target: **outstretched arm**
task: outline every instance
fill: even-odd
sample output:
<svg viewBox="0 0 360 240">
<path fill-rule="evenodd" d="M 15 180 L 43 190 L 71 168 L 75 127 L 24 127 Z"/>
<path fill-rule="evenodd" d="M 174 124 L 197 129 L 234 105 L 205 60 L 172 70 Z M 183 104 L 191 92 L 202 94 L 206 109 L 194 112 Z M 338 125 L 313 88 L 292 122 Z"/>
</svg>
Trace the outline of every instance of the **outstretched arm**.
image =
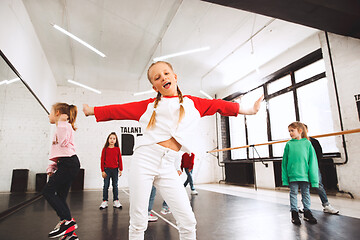
<svg viewBox="0 0 360 240">
<path fill-rule="evenodd" d="M 91 107 L 87 104 L 83 104 L 83 111 L 86 117 L 87 116 L 94 115 L 94 107 Z"/>
<path fill-rule="evenodd" d="M 263 102 L 264 96 L 263 94 L 254 104 L 252 108 L 246 109 L 244 109 L 240 106 L 239 110 L 239 114 L 248 115 L 252 115 L 256 114 L 259 110 L 261 105 L 262 100 Z"/>
</svg>

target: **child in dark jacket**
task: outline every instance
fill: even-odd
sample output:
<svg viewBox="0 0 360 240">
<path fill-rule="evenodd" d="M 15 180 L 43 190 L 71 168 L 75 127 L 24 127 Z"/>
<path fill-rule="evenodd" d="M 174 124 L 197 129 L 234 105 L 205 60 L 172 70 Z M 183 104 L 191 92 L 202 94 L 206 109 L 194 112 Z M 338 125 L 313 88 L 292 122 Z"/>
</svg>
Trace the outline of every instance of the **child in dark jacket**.
<svg viewBox="0 0 360 240">
<path fill-rule="evenodd" d="M 333 214 L 338 214 L 339 212 L 339 210 L 335 209 L 329 202 L 327 196 L 324 186 L 322 183 L 322 177 L 319 168 L 319 173 L 318 171 L 319 177 L 319 186 L 317 189 L 318 194 L 322 203 L 323 208 L 323 212 Z M 310 137 L 309 138 L 309 139 L 316 153 L 317 159 L 319 165 L 319 161 L 323 158 L 323 153 L 322 148 L 318 140 L 314 138 Z M 308 132 L 308 128 L 306 124 L 304 124 L 305 127 L 307 132 Z"/>
</svg>

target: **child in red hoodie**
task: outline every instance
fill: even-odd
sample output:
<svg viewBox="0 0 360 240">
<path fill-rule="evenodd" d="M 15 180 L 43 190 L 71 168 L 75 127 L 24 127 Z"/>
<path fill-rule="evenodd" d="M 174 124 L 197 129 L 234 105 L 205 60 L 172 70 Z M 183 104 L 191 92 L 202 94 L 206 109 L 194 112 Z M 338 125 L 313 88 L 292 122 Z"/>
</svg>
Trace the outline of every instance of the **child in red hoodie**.
<svg viewBox="0 0 360 240">
<path fill-rule="evenodd" d="M 188 183 L 190 184 L 191 192 L 192 195 L 197 195 L 198 193 L 195 189 L 194 185 L 193 184 L 192 173 L 194 162 L 194 157 L 195 157 L 194 153 L 191 153 L 189 154 L 185 152 L 182 156 L 181 166 L 181 170 L 185 169 L 185 171 L 187 175 L 187 179 L 184 183 L 184 187 L 185 187 L 189 184 Z"/>
<path fill-rule="evenodd" d="M 103 201 L 100 206 L 100 210 L 108 207 L 108 190 L 110 183 L 110 177 L 112 181 L 113 191 L 113 208 L 123 208 L 118 198 L 118 176 L 121 176 L 123 170 L 122 159 L 120 150 L 117 136 L 115 132 L 109 133 L 109 135 L 102 151 L 101 160 L 101 165 L 102 177 L 104 178 L 103 195 Z"/>
</svg>

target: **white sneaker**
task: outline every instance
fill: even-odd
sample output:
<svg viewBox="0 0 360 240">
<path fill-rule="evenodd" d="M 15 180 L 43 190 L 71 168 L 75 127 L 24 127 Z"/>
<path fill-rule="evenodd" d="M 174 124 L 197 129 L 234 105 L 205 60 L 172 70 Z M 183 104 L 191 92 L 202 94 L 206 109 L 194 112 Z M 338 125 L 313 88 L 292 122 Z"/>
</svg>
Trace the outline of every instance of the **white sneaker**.
<svg viewBox="0 0 360 240">
<path fill-rule="evenodd" d="M 104 209 L 108 207 L 108 201 L 103 201 L 100 206 L 99 208 L 102 209 Z"/>
<path fill-rule="evenodd" d="M 160 210 L 161 214 L 166 215 L 166 214 L 170 214 L 172 212 L 168 209 L 170 208 L 162 208 L 161 212 Z"/>
<path fill-rule="evenodd" d="M 158 217 L 154 215 L 151 213 L 149 213 L 148 216 L 148 220 L 149 222 L 153 222 L 158 220 Z"/>
<path fill-rule="evenodd" d="M 191 190 L 191 195 L 198 195 L 198 192 L 195 190 Z"/>
<path fill-rule="evenodd" d="M 340 211 L 334 208 L 330 205 L 328 205 L 324 207 L 323 211 L 326 213 L 334 214 L 338 214 L 339 212 Z"/>
<path fill-rule="evenodd" d="M 113 203 L 113 207 L 116 208 L 120 208 L 121 210 L 122 206 L 120 202 L 118 201 L 120 200 L 115 200 Z"/>
</svg>

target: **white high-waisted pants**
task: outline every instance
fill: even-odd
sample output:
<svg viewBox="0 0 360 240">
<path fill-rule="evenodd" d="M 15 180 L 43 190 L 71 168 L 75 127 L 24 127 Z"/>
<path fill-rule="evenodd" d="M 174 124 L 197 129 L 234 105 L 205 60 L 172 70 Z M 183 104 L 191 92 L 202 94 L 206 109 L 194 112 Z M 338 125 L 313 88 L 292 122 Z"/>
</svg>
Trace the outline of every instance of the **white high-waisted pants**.
<svg viewBox="0 0 360 240">
<path fill-rule="evenodd" d="M 142 146 L 136 149 L 131 161 L 131 166 L 129 174 L 130 200 L 130 215 L 129 240 L 140 240 L 144 239 L 144 233 L 147 228 L 148 222 L 148 207 L 151 190 L 153 183 L 168 205 L 172 212 L 178 227 L 181 240 L 192 240 L 196 239 L 196 220 L 190 204 L 188 196 L 181 180 L 174 166 L 175 158 L 182 158 L 179 153 L 167 148 L 161 146 L 157 144 L 146 146 Z"/>
</svg>

